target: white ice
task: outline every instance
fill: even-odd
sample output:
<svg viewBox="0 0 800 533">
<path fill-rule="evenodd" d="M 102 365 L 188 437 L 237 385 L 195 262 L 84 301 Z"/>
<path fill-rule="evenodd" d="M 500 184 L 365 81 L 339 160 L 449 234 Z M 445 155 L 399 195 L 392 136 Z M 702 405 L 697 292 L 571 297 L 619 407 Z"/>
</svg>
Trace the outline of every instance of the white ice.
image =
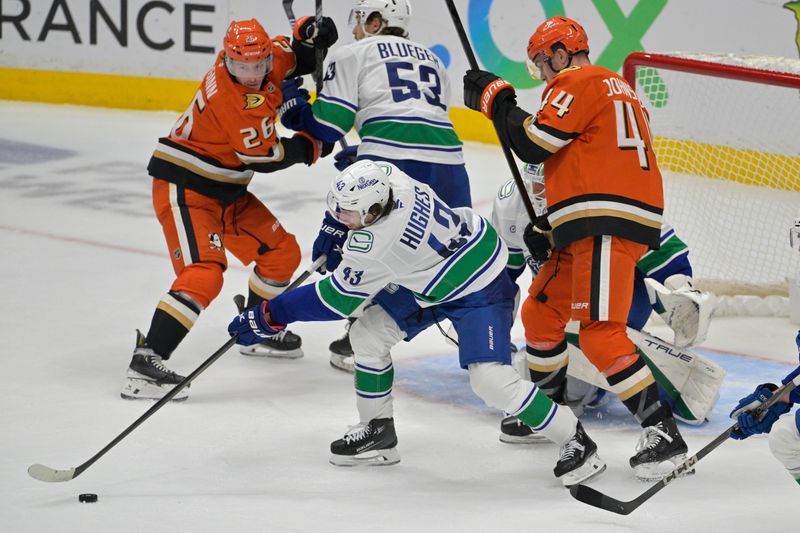
<svg viewBox="0 0 800 533">
<path fill-rule="evenodd" d="M 154 306 L 174 279 L 159 226 L 151 211 L 147 163 L 156 138 L 168 132 L 177 114 L 0 102 L 0 231 L 4 259 L 0 265 L 3 406 L 0 412 L 0 529 L 5 532 L 56 531 L 106 532 L 387 531 L 729 531 L 784 530 L 796 525 L 800 512 L 793 506 L 800 489 L 769 452 L 766 437 L 726 442 L 698 464 L 696 476 L 674 482 L 628 517 L 589 507 L 573 499 L 552 475 L 555 446 L 510 446 L 498 442 L 500 414 L 482 405 L 469 390 L 465 374 L 457 368 L 455 352 L 434 329 L 396 348 L 396 419 L 402 463 L 392 467 L 361 469 L 337 468 L 328 464 L 328 445 L 357 420 L 351 376 L 329 367 L 327 345 L 342 332 L 342 323 L 311 323 L 291 326 L 304 340 L 305 359 L 290 361 L 246 358 L 233 349 L 193 382 L 188 402 L 167 405 L 74 481 L 45 484 L 27 476 L 28 465 L 39 462 L 60 469 L 84 463 L 153 404 L 120 400 L 119 393 L 133 345 L 135 328 L 147 329 Z M 703 427 L 681 426 L 693 453 L 727 428 L 729 408 L 758 382 L 778 380 L 796 364 L 795 327 L 785 319 L 716 319 L 701 350 L 730 372 L 711 421 Z M 251 188 L 299 238 L 307 266 L 333 167 L 329 159 L 312 168 L 296 167 L 278 174 L 257 176 Z M 584 421 L 610 467 L 592 486 L 618 499 L 630 500 L 648 487 L 634 479 L 627 462 L 640 432 L 616 400 Z M 246 289 L 247 269 L 232 259 L 222 294 L 207 310 L 169 362 L 175 370 L 188 374 L 227 340 L 226 326 L 234 314 L 233 295 Z M 488 216 L 495 191 L 509 175 L 499 147 L 467 143 L 466 150 L 475 207 Z M 98 493 L 96 504 L 78 504 L 78 493 Z M 512 337 L 520 343 L 523 331 L 517 324 Z"/>
</svg>

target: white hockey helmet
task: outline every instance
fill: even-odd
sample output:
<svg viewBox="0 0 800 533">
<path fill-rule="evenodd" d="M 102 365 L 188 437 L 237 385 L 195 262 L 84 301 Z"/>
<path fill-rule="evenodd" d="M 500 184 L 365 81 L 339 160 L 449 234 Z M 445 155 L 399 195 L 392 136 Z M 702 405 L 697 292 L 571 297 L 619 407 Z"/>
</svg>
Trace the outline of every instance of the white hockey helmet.
<svg viewBox="0 0 800 533">
<path fill-rule="evenodd" d="M 367 35 L 376 35 L 386 28 L 401 28 L 404 32 L 404 36 L 408 36 L 408 27 L 411 16 L 411 7 L 408 0 L 357 0 L 355 5 L 350 12 L 349 25 L 351 28 L 356 24 L 361 24 L 362 28 L 368 17 L 373 13 L 378 12 L 382 18 L 383 22 L 378 32 L 372 34 L 364 30 Z"/>
<path fill-rule="evenodd" d="M 365 226 L 376 220 L 366 221 L 368 214 L 378 215 L 386 205 L 390 197 L 391 190 L 389 176 L 394 168 L 387 163 L 362 160 L 353 164 L 334 178 L 327 199 L 328 209 L 337 220 L 342 210 L 358 212 L 361 224 Z"/>
<path fill-rule="evenodd" d="M 527 192 L 537 216 L 541 216 L 545 214 L 547 210 L 547 201 L 544 180 L 544 164 L 527 163 L 523 165 L 521 169 L 521 176 Z"/>
</svg>

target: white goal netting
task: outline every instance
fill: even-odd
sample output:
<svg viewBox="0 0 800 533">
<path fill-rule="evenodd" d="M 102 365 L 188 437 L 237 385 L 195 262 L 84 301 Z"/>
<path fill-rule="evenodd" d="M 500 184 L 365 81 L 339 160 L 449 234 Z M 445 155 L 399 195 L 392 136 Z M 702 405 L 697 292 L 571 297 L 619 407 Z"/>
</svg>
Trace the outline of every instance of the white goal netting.
<svg viewBox="0 0 800 533">
<path fill-rule="evenodd" d="M 626 77 L 635 79 L 636 90 L 650 114 L 654 145 L 665 186 L 665 217 L 690 248 L 690 256 L 699 286 L 721 295 L 748 295 L 785 299 L 788 294 L 788 279 L 800 271 L 800 253 L 791 249 L 788 237 L 790 227 L 800 214 L 800 60 L 766 57 L 677 53 L 673 54 L 633 54 L 626 65 Z"/>
</svg>

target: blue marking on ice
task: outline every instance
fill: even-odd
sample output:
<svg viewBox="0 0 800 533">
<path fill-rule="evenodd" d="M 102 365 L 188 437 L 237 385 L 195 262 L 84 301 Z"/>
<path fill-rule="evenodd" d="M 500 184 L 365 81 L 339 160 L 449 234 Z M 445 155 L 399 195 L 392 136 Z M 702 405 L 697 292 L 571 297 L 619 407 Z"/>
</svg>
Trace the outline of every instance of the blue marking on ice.
<svg viewBox="0 0 800 533">
<path fill-rule="evenodd" d="M 485 414 L 498 416 L 498 421 L 502 415 L 499 411 L 484 404 L 471 390 L 467 372 L 459 367 L 457 352 L 406 361 L 401 358 L 396 361 L 395 387 L 404 392 L 433 402 L 451 405 Z M 697 426 L 680 423 L 682 431 L 694 431 L 717 434 L 725 430 L 732 422 L 728 415 L 740 398 L 752 392 L 756 385 L 767 382 L 778 383 L 794 366 L 790 364 L 751 358 L 746 356 L 723 353 L 697 348 L 693 350 L 723 367 L 727 373 L 721 388 L 720 397 L 707 423 Z M 585 412 L 580 418 L 586 427 L 614 427 L 635 429 L 639 427 L 622 403 L 616 398 L 607 393 L 605 404 Z"/>
</svg>

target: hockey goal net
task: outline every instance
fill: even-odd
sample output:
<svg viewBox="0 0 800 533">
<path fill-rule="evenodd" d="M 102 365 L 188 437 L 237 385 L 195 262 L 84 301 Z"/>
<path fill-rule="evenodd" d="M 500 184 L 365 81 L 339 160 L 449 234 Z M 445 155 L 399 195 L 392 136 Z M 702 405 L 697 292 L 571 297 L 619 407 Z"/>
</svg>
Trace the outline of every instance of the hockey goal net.
<svg viewBox="0 0 800 533">
<path fill-rule="evenodd" d="M 789 229 L 800 212 L 800 60 L 773 57 L 678 53 L 663 54 L 633 53 L 625 61 L 624 75 L 649 111 L 655 151 L 665 184 L 665 219 L 689 246 L 695 279 L 700 287 L 720 295 L 746 295 L 766 297 L 767 314 L 788 314 L 788 282 L 800 269 L 800 254 L 789 246 Z"/>
</svg>

